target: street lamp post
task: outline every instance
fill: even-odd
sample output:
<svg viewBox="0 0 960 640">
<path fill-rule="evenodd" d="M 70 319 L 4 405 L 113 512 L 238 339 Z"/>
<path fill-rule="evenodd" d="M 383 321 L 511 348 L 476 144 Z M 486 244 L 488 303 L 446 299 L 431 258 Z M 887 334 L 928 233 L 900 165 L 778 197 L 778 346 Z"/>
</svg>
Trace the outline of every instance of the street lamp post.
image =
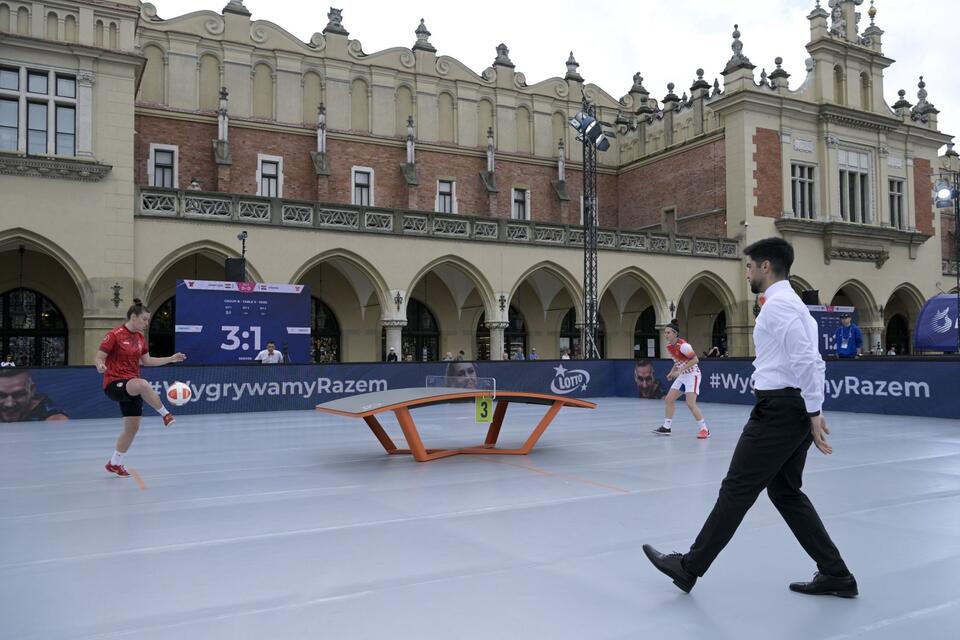
<svg viewBox="0 0 960 640">
<path fill-rule="evenodd" d="M 954 253 L 954 264 L 956 280 L 957 316 L 954 323 L 957 328 L 957 353 L 960 354 L 960 172 L 951 170 L 941 170 L 938 175 L 938 180 L 935 186 L 936 194 L 936 207 L 945 208 L 953 204 L 955 222 Z"/>
</svg>

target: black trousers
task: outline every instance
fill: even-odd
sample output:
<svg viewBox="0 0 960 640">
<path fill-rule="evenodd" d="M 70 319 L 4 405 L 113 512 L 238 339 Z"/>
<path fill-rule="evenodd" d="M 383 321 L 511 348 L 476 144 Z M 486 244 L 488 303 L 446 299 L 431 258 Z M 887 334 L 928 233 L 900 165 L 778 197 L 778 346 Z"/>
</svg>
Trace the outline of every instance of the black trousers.
<svg viewBox="0 0 960 640">
<path fill-rule="evenodd" d="M 736 447 L 726 477 L 722 482 L 717 501 L 690 550 L 683 558 L 683 563 L 688 571 L 702 577 L 729 541 L 762 490 L 766 488 L 769 497 L 803 548 L 816 563 L 820 572 L 834 576 L 846 576 L 849 572 L 811 502 L 801 490 L 803 470 L 807 452 L 813 441 L 803 399 L 798 396 L 761 397 L 753 409 Z"/>
</svg>

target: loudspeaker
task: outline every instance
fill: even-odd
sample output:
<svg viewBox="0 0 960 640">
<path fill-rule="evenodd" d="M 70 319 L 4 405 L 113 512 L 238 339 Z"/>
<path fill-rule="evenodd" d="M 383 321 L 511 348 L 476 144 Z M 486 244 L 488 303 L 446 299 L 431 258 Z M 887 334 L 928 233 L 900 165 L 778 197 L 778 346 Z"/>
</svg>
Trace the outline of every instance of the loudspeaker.
<svg viewBox="0 0 960 640">
<path fill-rule="evenodd" d="M 232 282 L 246 282 L 245 263 L 245 258 L 227 258 L 225 262 L 225 280 Z"/>
<path fill-rule="evenodd" d="M 805 305 L 819 305 L 819 290 L 805 290 L 801 292 L 801 299 Z"/>
</svg>

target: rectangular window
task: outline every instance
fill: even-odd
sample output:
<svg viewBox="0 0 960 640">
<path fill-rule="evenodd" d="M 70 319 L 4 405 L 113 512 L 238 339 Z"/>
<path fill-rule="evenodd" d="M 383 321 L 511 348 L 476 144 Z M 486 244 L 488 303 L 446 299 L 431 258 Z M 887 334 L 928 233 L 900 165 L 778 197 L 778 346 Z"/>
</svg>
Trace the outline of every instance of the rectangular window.
<svg viewBox="0 0 960 640">
<path fill-rule="evenodd" d="M 154 152 L 153 177 L 153 186 L 165 188 L 174 188 L 174 165 L 175 167 L 174 152 L 171 150 L 166 150 L 156 149 Z"/>
<path fill-rule="evenodd" d="M 890 223 L 892 227 L 899 229 L 906 229 L 906 217 L 904 207 L 904 180 L 900 179 L 889 179 L 889 197 Z"/>
<path fill-rule="evenodd" d="M 56 95 L 59 97 L 76 98 L 76 81 L 74 77 L 57 75 Z"/>
<path fill-rule="evenodd" d="M 19 104 L 17 100 L 4 99 L 0 99 L 0 150 L 5 151 L 17 151 L 18 145 L 19 115 Z"/>
<path fill-rule="evenodd" d="M 279 197 L 279 163 L 275 161 L 262 160 L 260 166 L 260 191 L 259 195 L 274 198 Z"/>
<path fill-rule="evenodd" d="M 47 154 L 48 109 L 47 104 L 43 103 L 34 103 L 32 102 L 27 104 L 27 154 Z"/>
<path fill-rule="evenodd" d="M 371 176 L 370 172 L 364 171 L 355 171 L 354 176 L 354 191 L 353 204 L 361 206 L 370 206 L 371 200 Z"/>
<path fill-rule="evenodd" d="M 19 91 L 19 69 L 8 68 L 0 68 L 0 89 L 14 91 Z"/>
<path fill-rule="evenodd" d="M 791 167 L 792 183 L 792 198 L 794 214 L 799 218 L 812 219 L 816 217 L 814 181 L 814 166 L 794 163 Z"/>
<path fill-rule="evenodd" d="M 48 94 L 48 74 L 44 72 L 28 72 L 27 90 L 29 93 L 42 94 Z"/>
<path fill-rule="evenodd" d="M 56 110 L 56 148 L 55 152 L 57 155 L 70 156 L 75 156 L 75 141 L 76 137 L 75 124 L 75 108 L 71 106 L 57 105 Z"/>
<path fill-rule="evenodd" d="M 871 162 L 869 153 L 850 150 L 841 150 L 837 153 L 840 167 L 839 176 L 840 210 L 842 219 L 849 222 L 865 224 L 872 222 L 870 191 L 870 172 Z"/>
<path fill-rule="evenodd" d="M 438 180 L 438 190 L 436 211 L 443 213 L 455 213 L 454 198 L 454 182 L 446 180 Z"/>
<path fill-rule="evenodd" d="M 528 220 L 530 211 L 528 207 L 529 193 L 528 189 L 517 189 L 513 189 L 512 218 L 519 220 Z"/>
</svg>

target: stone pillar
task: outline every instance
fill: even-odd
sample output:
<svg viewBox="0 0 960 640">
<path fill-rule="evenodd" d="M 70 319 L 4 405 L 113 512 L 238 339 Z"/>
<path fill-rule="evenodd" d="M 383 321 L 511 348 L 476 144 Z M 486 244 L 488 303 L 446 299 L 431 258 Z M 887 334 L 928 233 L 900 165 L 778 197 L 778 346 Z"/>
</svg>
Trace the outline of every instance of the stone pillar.
<svg viewBox="0 0 960 640">
<path fill-rule="evenodd" d="M 80 157 L 93 158 L 92 143 L 93 119 L 93 86 L 95 82 L 95 74 L 91 71 L 80 71 L 77 75 L 77 97 L 76 130 L 77 134 L 76 147 L 76 155 Z"/>
<path fill-rule="evenodd" d="M 384 320 L 382 323 L 386 330 L 386 348 L 388 353 L 391 346 L 397 354 L 399 359 L 402 360 L 406 354 L 402 353 L 402 330 L 407 324 L 406 320 L 392 319 L 394 320 Z M 386 358 L 386 353 L 382 353 L 380 359 Z M 417 360 L 418 354 L 414 354 Z"/>
<path fill-rule="evenodd" d="M 879 343 L 879 354 L 881 355 L 885 353 L 885 346 L 883 343 L 883 333 L 881 328 L 877 327 L 870 327 L 863 330 L 865 341 L 863 352 L 865 354 L 872 354 L 876 353 L 877 346 Z"/>
<path fill-rule="evenodd" d="M 321 202 L 325 202 L 329 200 L 329 177 L 330 173 L 327 152 L 326 111 L 322 102 L 318 108 L 318 125 L 316 137 L 317 149 L 315 152 L 311 152 L 311 158 L 313 163 L 317 186 L 316 197 L 317 201 Z"/>
<path fill-rule="evenodd" d="M 490 334 L 490 360 L 502 360 L 502 356 L 504 349 L 504 330 L 509 326 L 507 322 L 486 322 L 485 325 L 488 329 Z"/>
</svg>

